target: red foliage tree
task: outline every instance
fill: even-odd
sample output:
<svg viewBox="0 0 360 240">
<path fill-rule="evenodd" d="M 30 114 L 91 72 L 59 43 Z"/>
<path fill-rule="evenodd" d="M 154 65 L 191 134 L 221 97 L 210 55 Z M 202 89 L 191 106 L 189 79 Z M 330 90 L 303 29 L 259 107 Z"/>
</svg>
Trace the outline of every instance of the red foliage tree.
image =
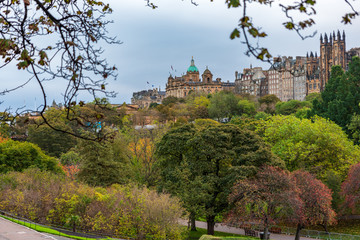
<svg viewBox="0 0 360 240">
<path fill-rule="evenodd" d="M 301 207 L 302 202 L 300 201 L 295 183 L 288 172 L 274 167 L 267 166 L 257 173 L 255 177 L 250 179 L 240 180 L 235 184 L 229 197 L 229 199 L 233 206 L 232 210 L 228 216 L 227 221 L 230 223 L 248 221 L 254 221 L 261 222 L 264 226 L 264 234 L 266 239 L 268 236 L 268 228 L 270 224 L 273 224 L 280 220 L 290 221 L 298 214 L 297 212 Z"/>
<path fill-rule="evenodd" d="M 297 224 L 297 231 L 295 240 L 299 240 L 300 236 L 299 234 L 301 229 L 308 225 L 324 224 L 325 225 L 335 222 L 335 213 L 331 207 L 331 202 L 332 198 L 330 189 L 308 172 L 299 170 L 292 173 L 273 167 L 267 166 L 257 173 L 255 177 L 251 179 L 240 180 L 235 184 L 229 197 L 229 201 L 234 205 L 226 220 L 230 223 L 248 221 L 254 221 L 261 222 L 264 226 L 264 233 L 266 238 L 269 225 L 282 221 Z"/>
<path fill-rule="evenodd" d="M 292 173 L 293 178 L 299 191 L 299 197 L 302 201 L 302 205 L 299 213 L 294 220 L 297 222 L 297 230 L 295 240 L 300 240 L 300 230 L 304 228 L 307 224 L 308 225 L 324 224 L 325 225 L 334 223 L 336 214 L 331 208 L 332 194 L 331 190 L 319 180 L 312 175 L 308 172 L 302 170 L 298 170 Z"/>
<path fill-rule="evenodd" d="M 360 212 L 360 163 L 353 165 L 350 169 L 348 175 L 346 179 L 343 183 L 341 189 L 341 193 L 344 197 L 343 209 L 350 209 L 350 213 L 352 214 L 356 214 Z"/>
</svg>

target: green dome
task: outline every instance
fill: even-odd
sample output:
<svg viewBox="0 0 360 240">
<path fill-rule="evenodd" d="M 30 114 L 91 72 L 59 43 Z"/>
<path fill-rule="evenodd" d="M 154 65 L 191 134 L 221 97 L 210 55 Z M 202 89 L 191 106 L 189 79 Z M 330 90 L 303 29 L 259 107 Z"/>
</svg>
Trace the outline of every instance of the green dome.
<svg viewBox="0 0 360 240">
<path fill-rule="evenodd" d="M 187 72 L 199 72 L 198 68 L 195 66 L 193 58 L 192 58 L 190 67 L 188 68 Z"/>
</svg>

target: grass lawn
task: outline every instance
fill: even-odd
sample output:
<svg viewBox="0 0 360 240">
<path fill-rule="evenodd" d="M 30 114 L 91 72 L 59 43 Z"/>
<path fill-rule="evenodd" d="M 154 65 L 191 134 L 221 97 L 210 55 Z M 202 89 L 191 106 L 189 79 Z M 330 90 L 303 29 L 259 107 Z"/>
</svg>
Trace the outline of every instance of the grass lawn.
<svg viewBox="0 0 360 240">
<path fill-rule="evenodd" d="M 27 227 L 35 230 L 39 232 L 42 232 L 65 237 L 74 239 L 85 240 L 99 240 L 101 239 L 89 238 L 82 237 L 76 236 L 68 235 L 60 232 L 53 229 L 37 225 L 28 223 L 29 222 L 20 221 L 15 219 L 0 215 L 0 217 L 16 223 Z M 105 238 L 109 240 L 112 238 Z"/>
<path fill-rule="evenodd" d="M 338 223 L 332 226 L 328 226 L 328 230 L 329 232 L 338 233 L 348 234 L 355 235 L 360 235 L 360 220 L 339 220 Z M 324 231 L 324 229 L 320 227 L 316 227 L 316 230 L 323 231 Z"/>
</svg>

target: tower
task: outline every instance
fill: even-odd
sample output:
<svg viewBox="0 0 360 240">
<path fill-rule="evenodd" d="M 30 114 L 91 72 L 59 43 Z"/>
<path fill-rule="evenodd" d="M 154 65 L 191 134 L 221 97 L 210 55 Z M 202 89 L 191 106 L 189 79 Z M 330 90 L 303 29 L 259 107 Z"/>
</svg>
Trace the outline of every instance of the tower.
<svg viewBox="0 0 360 240">
<path fill-rule="evenodd" d="M 342 38 L 339 29 L 335 35 L 335 30 L 330 36 L 330 41 L 328 41 L 327 34 L 325 33 L 324 39 L 320 35 L 320 76 L 321 90 L 323 90 L 330 77 L 331 67 L 334 65 L 340 65 L 345 71 L 346 67 L 346 56 L 345 33 L 343 30 Z"/>
</svg>

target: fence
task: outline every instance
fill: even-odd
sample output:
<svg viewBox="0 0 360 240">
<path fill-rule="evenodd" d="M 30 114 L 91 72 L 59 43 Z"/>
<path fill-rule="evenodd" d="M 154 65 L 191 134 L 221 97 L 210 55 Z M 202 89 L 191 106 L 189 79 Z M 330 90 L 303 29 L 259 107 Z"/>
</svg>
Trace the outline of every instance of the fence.
<svg viewBox="0 0 360 240">
<path fill-rule="evenodd" d="M 353 235 L 349 234 L 335 233 L 323 231 L 304 229 L 303 228 L 300 232 L 300 236 L 302 237 L 318 239 L 331 240 L 360 240 L 360 235 Z M 279 233 L 289 235 L 296 235 L 296 228 L 284 226 L 271 225 L 269 228 L 272 233 L 271 229 L 277 229 L 276 233 Z M 246 222 L 240 225 L 231 225 L 234 227 L 245 228 L 243 227 L 248 228 L 259 231 L 263 231 L 264 227 L 264 226 L 259 224 Z M 280 232 L 277 230 L 280 229 Z"/>
<path fill-rule="evenodd" d="M 3 216 L 8 217 L 12 219 L 18 220 L 18 224 L 22 225 L 27 226 L 35 230 L 40 230 L 43 228 L 48 228 L 56 231 L 49 233 L 51 234 L 61 236 L 64 234 L 72 236 L 76 236 L 84 238 L 85 240 L 102 239 L 107 239 L 109 238 L 119 240 L 136 240 L 133 238 L 120 236 L 116 236 L 106 235 L 102 233 L 96 232 L 81 232 L 81 230 L 77 232 L 72 232 L 71 229 L 66 228 L 58 226 L 50 225 L 45 225 L 34 222 L 20 216 L 4 211 L 0 210 L 0 216 Z"/>
</svg>

